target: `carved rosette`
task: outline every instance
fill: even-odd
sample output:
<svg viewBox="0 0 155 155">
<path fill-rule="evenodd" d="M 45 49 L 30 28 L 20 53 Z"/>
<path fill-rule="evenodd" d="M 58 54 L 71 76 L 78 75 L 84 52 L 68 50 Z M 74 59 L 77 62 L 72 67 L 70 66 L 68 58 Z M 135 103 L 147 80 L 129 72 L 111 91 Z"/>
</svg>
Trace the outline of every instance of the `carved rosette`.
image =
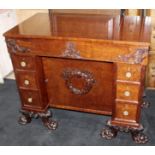
<svg viewBox="0 0 155 155">
<path fill-rule="evenodd" d="M 76 51 L 76 48 L 75 43 L 71 42 L 67 42 L 66 44 L 66 48 L 64 52 L 63 52 L 61 56 L 69 58 L 79 58 L 77 59 L 81 58 L 80 53 L 77 49 Z"/>
<path fill-rule="evenodd" d="M 73 69 L 67 68 L 69 69 L 65 69 L 62 74 L 62 76 L 65 81 L 67 88 L 74 94 L 79 95 L 83 95 L 88 93 L 92 88 L 95 82 L 96 82 L 92 74 L 93 73 L 91 73 L 87 71 L 82 71 L 77 69 Z M 78 78 L 76 79 L 80 78 L 84 80 L 85 82 L 84 87 L 81 89 L 74 87 L 72 81 L 73 78 Z"/>
<path fill-rule="evenodd" d="M 132 64 L 137 64 L 141 63 L 148 54 L 148 50 L 146 49 L 135 49 L 137 50 L 133 53 L 124 55 L 120 55 L 118 56 L 117 61 L 121 61 Z"/>
<path fill-rule="evenodd" d="M 19 46 L 16 41 L 15 39 L 6 39 L 6 41 L 8 49 L 12 50 L 10 51 L 14 53 L 19 52 L 23 53 L 31 51 L 30 50 L 30 49 L 25 47 Z"/>
</svg>

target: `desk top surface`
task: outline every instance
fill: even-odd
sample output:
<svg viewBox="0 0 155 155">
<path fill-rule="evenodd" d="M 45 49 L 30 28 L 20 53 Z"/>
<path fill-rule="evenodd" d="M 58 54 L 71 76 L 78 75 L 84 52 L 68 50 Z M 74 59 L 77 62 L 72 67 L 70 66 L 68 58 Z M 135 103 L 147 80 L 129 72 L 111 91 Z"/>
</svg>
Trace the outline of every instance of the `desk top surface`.
<svg viewBox="0 0 155 155">
<path fill-rule="evenodd" d="M 3 35 L 10 37 L 14 36 L 31 37 L 39 38 L 42 37 L 50 37 L 48 38 L 56 37 L 60 37 L 83 38 L 96 39 L 111 40 L 123 41 L 138 42 L 150 42 L 151 28 L 151 17 L 129 16 L 122 17 L 118 16 L 113 16 L 89 14 L 64 14 L 56 13 L 51 15 L 44 13 L 40 13 L 35 15 L 18 25 L 7 32 Z"/>
</svg>

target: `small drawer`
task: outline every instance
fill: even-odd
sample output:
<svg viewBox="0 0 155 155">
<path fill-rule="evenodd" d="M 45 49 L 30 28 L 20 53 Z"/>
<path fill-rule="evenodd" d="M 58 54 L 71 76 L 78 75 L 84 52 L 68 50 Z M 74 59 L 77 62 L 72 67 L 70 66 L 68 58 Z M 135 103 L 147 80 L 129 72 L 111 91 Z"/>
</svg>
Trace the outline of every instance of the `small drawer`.
<svg viewBox="0 0 155 155">
<path fill-rule="evenodd" d="M 12 56 L 12 58 L 15 69 L 30 70 L 35 70 L 35 58 L 30 56 L 23 56 L 14 54 L 10 55 Z"/>
<path fill-rule="evenodd" d="M 130 65 L 121 63 L 119 64 L 117 64 L 117 78 L 118 80 L 133 81 L 140 81 L 141 77 L 141 73 L 142 67 L 139 65 L 134 65 L 130 64 Z"/>
<path fill-rule="evenodd" d="M 39 92 L 37 91 L 24 90 L 20 89 L 20 94 L 23 106 L 27 107 L 25 106 L 32 107 L 41 107 L 41 102 Z"/>
<path fill-rule="evenodd" d="M 136 121 L 138 110 L 138 104 L 127 103 L 121 102 L 116 102 L 115 117 L 115 118 L 120 119 L 127 120 Z"/>
<path fill-rule="evenodd" d="M 35 74 L 37 73 L 30 71 L 32 72 L 28 71 L 16 71 L 17 81 L 20 88 L 36 89 L 38 88 L 37 84 L 36 75 Z"/>
<path fill-rule="evenodd" d="M 139 97 L 140 85 L 136 84 L 129 84 L 117 82 L 116 87 L 116 98 L 119 99 L 129 100 L 138 101 Z"/>
</svg>

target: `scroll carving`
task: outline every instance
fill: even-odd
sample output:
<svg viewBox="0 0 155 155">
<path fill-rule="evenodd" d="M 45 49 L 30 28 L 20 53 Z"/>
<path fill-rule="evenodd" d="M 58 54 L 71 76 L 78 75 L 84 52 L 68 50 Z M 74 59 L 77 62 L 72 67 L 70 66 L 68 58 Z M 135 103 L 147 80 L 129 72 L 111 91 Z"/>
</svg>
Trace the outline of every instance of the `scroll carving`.
<svg viewBox="0 0 155 155">
<path fill-rule="evenodd" d="M 72 42 L 67 42 L 65 51 L 64 51 L 62 55 L 63 57 L 74 58 L 81 58 L 80 53 L 80 52 L 76 50 L 75 44 Z"/>
<path fill-rule="evenodd" d="M 86 94 L 90 91 L 93 86 L 94 83 L 96 82 L 92 74 L 93 73 L 91 73 L 87 71 L 82 71 L 77 69 L 73 69 L 67 68 L 69 69 L 65 69 L 62 74 L 63 77 L 65 81 L 67 88 L 74 94 L 78 95 L 82 95 Z M 84 87 L 81 89 L 74 87 L 72 81 L 73 78 L 82 78 L 85 82 Z"/>
<path fill-rule="evenodd" d="M 6 42 L 8 47 L 11 51 L 12 52 L 16 53 L 17 51 L 19 52 L 26 53 L 24 52 L 28 52 L 31 50 L 29 48 L 23 47 L 18 45 L 16 41 L 17 40 L 11 39 L 7 39 Z"/>
<path fill-rule="evenodd" d="M 138 64 L 142 62 L 144 58 L 148 55 L 148 50 L 146 49 L 138 49 L 133 53 L 125 55 L 120 55 L 118 56 L 118 60 L 121 61 L 128 63 L 134 64 Z"/>
</svg>

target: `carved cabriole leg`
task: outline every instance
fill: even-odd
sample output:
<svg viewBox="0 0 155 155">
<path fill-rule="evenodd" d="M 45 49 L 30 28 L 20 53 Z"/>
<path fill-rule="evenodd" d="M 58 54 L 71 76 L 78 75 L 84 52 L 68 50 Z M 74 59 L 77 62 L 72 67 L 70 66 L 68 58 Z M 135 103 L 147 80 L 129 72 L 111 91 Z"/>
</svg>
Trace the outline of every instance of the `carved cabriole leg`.
<svg viewBox="0 0 155 155">
<path fill-rule="evenodd" d="M 30 112 L 25 110 L 21 110 L 20 112 L 22 113 L 22 117 L 21 115 L 18 122 L 23 125 L 28 124 L 26 123 L 30 123 L 32 118 L 41 118 L 42 121 L 45 126 L 50 130 L 54 130 L 56 129 L 58 125 L 57 122 L 49 118 L 53 117 L 52 116 L 52 114 L 49 110 L 45 113 Z"/>
<path fill-rule="evenodd" d="M 148 142 L 148 138 L 143 132 L 143 128 L 141 125 L 139 128 L 125 127 L 116 126 L 111 124 L 111 121 L 108 121 L 106 126 L 108 127 L 103 128 L 102 133 L 101 131 L 101 136 L 106 139 L 109 140 L 117 136 L 117 133 L 118 131 L 123 132 L 130 132 L 133 140 L 136 142 L 134 143 L 140 144 L 144 144 Z"/>
</svg>

